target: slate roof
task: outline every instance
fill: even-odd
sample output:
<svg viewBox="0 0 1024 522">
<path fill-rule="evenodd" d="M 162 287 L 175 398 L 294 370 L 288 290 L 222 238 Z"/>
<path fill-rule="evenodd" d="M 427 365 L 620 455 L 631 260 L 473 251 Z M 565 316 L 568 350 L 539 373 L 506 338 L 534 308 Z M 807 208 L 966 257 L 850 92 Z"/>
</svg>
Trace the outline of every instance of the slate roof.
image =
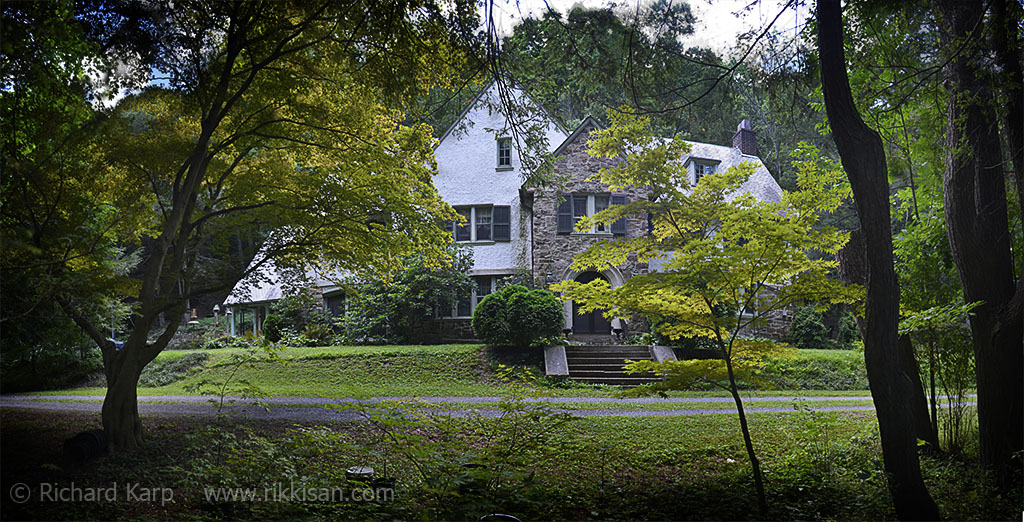
<svg viewBox="0 0 1024 522">
<path fill-rule="evenodd" d="M 264 264 L 257 270 L 237 283 L 225 300 L 224 305 L 253 304 L 274 301 L 282 298 L 285 284 L 281 273 L 272 259 Z M 346 277 L 348 273 L 340 272 L 326 275 L 316 268 L 310 268 L 305 271 L 305 278 L 313 283 L 325 293 L 340 289 L 337 282 Z"/>
<path fill-rule="evenodd" d="M 692 147 L 691 152 L 683 158 L 684 163 L 693 158 L 709 159 L 720 161 L 715 172 L 723 172 L 744 162 L 751 162 L 757 167 L 753 175 L 741 186 L 740 191 L 750 193 L 762 201 L 775 202 L 781 201 L 782 195 L 782 189 L 769 172 L 759 157 L 744 154 L 737 148 L 727 146 L 687 141 Z"/>
<path fill-rule="evenodd" d="M 686 140 L 691 146 L 691 152 L 682 158 L 684 165 L 691 159 L 699 158 L 718 162 L 715 172 L 723 172 L 744 162 L 750 162 L 754 164 L 756 170 L 746 182 L 740 187 L 739 193 L 750 193 L 762 201 L 775 202 L 781 201 L 783 191 L 759 157 L 744 154 L 736 147 L 698 142 Z M 603 128 L 593 117 L 587 116 L 577 127 L 554 151 L 554 155 L 558 155 L 588 127 Z M 673 138 L 661 138 L 666 142 L 671 142 Z"/>
</svg>

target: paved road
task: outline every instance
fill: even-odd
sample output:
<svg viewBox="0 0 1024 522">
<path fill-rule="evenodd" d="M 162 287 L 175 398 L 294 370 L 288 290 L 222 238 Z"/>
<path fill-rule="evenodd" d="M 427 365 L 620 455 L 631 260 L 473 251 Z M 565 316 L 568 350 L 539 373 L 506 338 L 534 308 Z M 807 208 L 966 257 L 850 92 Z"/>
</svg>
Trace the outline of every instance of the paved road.
<svg viewBox="0 0 1024 522">
<path fill-rule="evenodd" d="M 230 416 L 257 419 L 301 421 L 357 421 L 363 419 L 363 414 L 353 409 L 338 409 L 329 406 L 333 404 L 375 404 L 387 401 L 401 401 L 400 405 L 388 404 L 388 408 L 411 409 L 462 416 L 478 414 L 489 417 L 501 416 L 501 411 L 491 407 L 475 409 L 445 407 L 445 403 L 455 404 L 496 403 L 503 397 L 380 397 L 367 399 L 286 397 L 264 400 L 270 407 L 266 409 L 251 400 L 227 397 L 222 411 Z M 617 416 L 640 417 L 681 416 L 736 413 L 734 408 L 700 408 L 699 403 L 719 403 L 732 402 L 731 398 L 716 397 L 698 398 L 632 398 L 626 399 L 579 397 L 533 397 L 525 400 L 532 402 L 556 404 L 607 404 L 609 408 L 581 409 L 553 409 L 578 417 L 596 417 Z M 209 401 L 214 398 L 207 396 L 139 396 L 140 415 L 158 417 L 197 416 L 215 416 L 218 408 Z M 0 408 L 22 408 L 55 411 L 100 412 L 102 396 L 45 395 L 0 395 Z M 865 401 L 864 405 L 824 406 L 804 405 L 804 409 L 816 411 L 872 411 L 871 397 L 831 397 L 752 397 L 744 399 L 747 403 L 774 402 L 800 399 L 809 403 L 824 401 Z M 693 408 L 665 410 L 616 409 L 615 404 L 661 404 L 684 403 L 697 405 Z M 744 408 L 748 413 L 775 413 L 794 412 L 793 407 L 761 407 L 754 406 Z"/>
</svg>

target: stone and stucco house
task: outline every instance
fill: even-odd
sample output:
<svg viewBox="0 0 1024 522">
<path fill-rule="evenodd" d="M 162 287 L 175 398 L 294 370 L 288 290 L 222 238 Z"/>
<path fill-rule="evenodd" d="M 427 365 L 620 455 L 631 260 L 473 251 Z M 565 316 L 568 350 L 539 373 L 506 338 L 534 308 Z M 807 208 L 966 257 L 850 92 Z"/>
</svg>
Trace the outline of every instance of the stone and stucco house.
<svg viewBox="0 0 1024 522">
<path fill-rule="evenodd" d="M 441 138 L 435 150 L 439 172 L 434 180 L 440 195 L 467 220 L 465 226 L 451 226 L 454 240 L 472 248 L 474 264 L 471 274 L 476 284 L 474 294 L 439 312 L 435 336 L 443 338 L 471 338 L 470 318 L 477 302 L 497 288 L 503 278 L 524 275 L 540 288 L 567 279 L 586 281 L 604 277 L 615 288 L 632 276 L 658 269 L 658 262 L 640 263 L 633 257 L 622 265 L 600 273 L 575 273 L 570 267 L 573 257 L 598 240 L 617 236 L 636 237 L 648 233 L 648 221 L 642 217 L 623 219 L 606 228 L 583 232 L 573 230 L 576 218 L 591 215 L 612 205 L 649 197 L 641 187 L 614 192 L 590 177 L 615 160 L 591 157 L 586 153 L 588 136 L 598 125 L 589 117 L 570 133 L 539 107 L 529 116 L 535 139 L 542 136 L 541 146 L 554 155 L 554 175 L 560 186 L 532 190 L 524 186 L 524 160 L 499 102 L 494 84 L 484 89 Z M 743 162 L 753 162 L 757 171 L 741 189 L 767 201 L 778 201 L 783 193 L 756 153 L 755 135 L 746 119 L 739 126 L 731 146 L 691 142 L 692 152 L 683 159 L 693 182 L 698 176 L 724 171 Z M 636 329 L 616 319 L 610 323 L 598 313 L 578 314 L 572 301 L 565 305 L 565 327 L 578 334 L 608 334 L 614 329 Z M 785 317 L 769 319 L 770 330 L 756 333 L 778 337 L 787 324 Z M 256 303 L 231 293 L 226 304 L 237 309 Z M 529 99 L 518 93 L 529 107 Z"/>
</svg>

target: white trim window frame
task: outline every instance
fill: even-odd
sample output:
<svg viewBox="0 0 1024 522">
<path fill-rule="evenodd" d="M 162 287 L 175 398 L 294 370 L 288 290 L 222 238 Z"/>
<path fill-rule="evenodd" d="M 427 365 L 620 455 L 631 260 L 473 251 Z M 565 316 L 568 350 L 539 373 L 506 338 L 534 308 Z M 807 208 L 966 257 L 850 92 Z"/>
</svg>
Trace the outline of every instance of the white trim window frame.
<svg viewBox="0 0 1024 522">
<path fill-rule="evenodd" d="M 584 235 L 597 234 L 602 235 L 625 234 L 625 229 L 620 229 L 617 233 L 613 224 L 604 224 L 596 225 L 585 231 L 578 231 L 574 228 L 581 217 L 592 217 L 599 212 L 607 209 L 613 204 L 614 198 L 621 198 L 621 204 L 625 204 L 625 196 L 608 193 L 572 193 L 560 195 L 568 204 L 568 209 L 556 210 L 556 214 L 561 213 L 565 218 L 571 219 L 572 227 L 570 231 L 560 227 L 557 233 L 566 233 L 576 235 Z"/>
<path fill-rule="evenodd" d="M 701 177 L 714 174 L 717 169 L 718 161 L 702 159 L 694 159 L 690 161 L 693 166 L 692 173 L 693 171 L 693 183 L 698 184 Z"/>
<path fill-rule="evenodd" d="M 496 138 L 496 170 L 510 170 L 513 168 L 512 163 L 512 138 L 505 136 Z"/>
</svg>

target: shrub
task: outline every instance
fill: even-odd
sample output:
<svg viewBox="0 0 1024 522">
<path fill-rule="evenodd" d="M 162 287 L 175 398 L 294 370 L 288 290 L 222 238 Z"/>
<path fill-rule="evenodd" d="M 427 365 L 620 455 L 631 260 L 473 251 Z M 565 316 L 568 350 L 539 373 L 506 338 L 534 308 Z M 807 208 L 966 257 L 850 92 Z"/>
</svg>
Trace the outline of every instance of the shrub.
<svg viewBox="0 0 1024 522">
<path fill-rule="evenodd" d="M 279 342 L 283 335 L 283 329 L 287 327 L 287 322 L 283 316 L 275 313 L 269 313 L 266 318 L 263 325 L 263 334 L 270 342 Z"/>
<path fill-rule="evenodd" d="M 853 349 L 856 342 L 860 340 L 860 334 L 854 317 L 852 313 L 848 311 L 840 318 L 838 329 L 838 340 L 839 348 L 844 349 Z"/>
<path fill-rule="evenodd" d="M 820 313 L 811 305 L 801 307 L 796 311 L 787 340 L 788 342 L 801 349 L 818 349 L 826 347 L 827 343 L 827 333 Z"/>
<path fill-rule="evenodd" d="M 545 290 L 530 290 L 520 285 L 510 285 L 484 298 L 478 305 L 473 315 L 472 324 L 476 336 L 489 344 L 528 347 L 534 342 L 544 338 L 557 336 L 561 331 L 564 321 L 562 313 L 562 306 L 552 293 Z"/>
<path fill-rule="evenodd" d="M 772 389 L 789 390 L 868 390 L 868 384 L 863 354 L 851 351 L 798 350 L 793 357 L 769 357 L 760 375 Z"/>
<path fill-rule="evenodd" d="M 348 297 L 346 311 L 340 322 L 346 341 L 359 344 L 397 344 L 430 340 L 425 326 L 434 320 L 437 309 L 451 308 L 452 300 L 469 296 L 473 287 L 472 281 L 468 274 L 473 265 L 471 251 L 466 247 L 453 244 L 448 247 L 452 263 L 448 266 L 440 267 L 430 266 L 423 257 L 418 255 L 405 259 L 405 268 L 387 280 L 371 277 L 349 280 L 352 292 Z"/>
</svg>

